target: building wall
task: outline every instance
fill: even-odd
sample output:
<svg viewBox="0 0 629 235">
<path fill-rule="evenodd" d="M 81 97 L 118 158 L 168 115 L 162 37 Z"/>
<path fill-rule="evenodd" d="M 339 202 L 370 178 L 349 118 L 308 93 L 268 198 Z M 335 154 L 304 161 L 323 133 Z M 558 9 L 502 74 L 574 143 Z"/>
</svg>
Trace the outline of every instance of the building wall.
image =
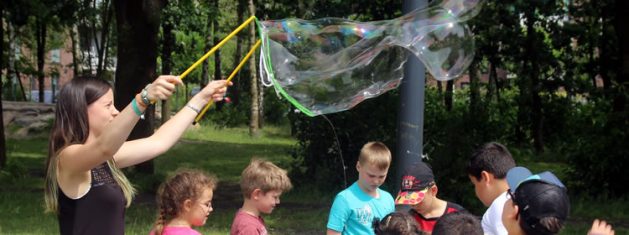
<svg viewBox="0 0 629 235">
<path fill-rule="evenodd" d="M 64 44 L 63 48 L 59 48 L 51 50 L 46 53 L 44 67 L 45 74 L 44 83 L 45 103 L 50 103 L 54 102 L 53 96 L 56 95 L 62 86 L 74 77 L 74 71 L 72 66 L 73 60 L 72 47 L 70 38 L 67 38 Z M 39 84 L 37 76 L 22 74 L 20 79 L 24 88 L 24 91 L 28 99 L 32 101 L 39 101 Z M 37 59 L 33 51 L 30 51 L 26 49 L 22 49 L 23 55 L 20 55 L 35 59 L 33 64 L 36 64 Z M 57 70 L 57 73 L 53 75 L 53 71 Z"/>
</svg>

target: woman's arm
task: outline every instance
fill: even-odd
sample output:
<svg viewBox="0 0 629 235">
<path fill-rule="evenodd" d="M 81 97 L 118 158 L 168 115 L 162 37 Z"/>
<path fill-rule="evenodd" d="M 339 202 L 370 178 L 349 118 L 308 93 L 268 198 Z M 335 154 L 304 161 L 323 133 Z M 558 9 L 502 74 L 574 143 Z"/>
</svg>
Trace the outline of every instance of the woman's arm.
<svg viewBox="0 0 629 235">
<path fill-rule="evenodd" d="M 151 136 L 146 138 L 129 141 L 123 144 L 119 151 L 114 156 L 118 167 L 122 168 L 135 165 L 142 162 L 152 159 L 168 150 L 176 143 L 186 130 L 192 123 L 198 112 L 187 106 L 182 108 L 179 112 L 165 123 Z M 222 100 L 228 85 L 225 80 L 217 80 L 211 82 L 202 90 L 190 100 L 187 104 L 198 110 L 202 109 L 211 99 L 218 101 Z"/>
<path fill-rule="evenodd" d="M 131 104 L 129 104 L 99 131 L 98 135 L 94 134 L 96 130 L 90 130 L 90 135 L 84 144 L 76 144 L 68 146 L 59 153 L 59 162 L 60 170 L 71 175 L 74 173 L 82 174 L 112 158 L 114 155 L 123 145 L 139 118 Z M 175 84 L 181 84 L 181 81 L 175 76 L 159 76 L 152 84 L 149 88 L 148 97 L 150 100 L 165 99 L 171 96 L 175 88 Z M 105 107 L 95 107 L 96 112 L 112 112 Z M 141 105 L 136 106 L 142 113 L 146 107 Z M 102 105 L 97 102 L 89 105 Z M 97 115 L 88 113 L 88 119 L 90 115 Z"/>
</svg>

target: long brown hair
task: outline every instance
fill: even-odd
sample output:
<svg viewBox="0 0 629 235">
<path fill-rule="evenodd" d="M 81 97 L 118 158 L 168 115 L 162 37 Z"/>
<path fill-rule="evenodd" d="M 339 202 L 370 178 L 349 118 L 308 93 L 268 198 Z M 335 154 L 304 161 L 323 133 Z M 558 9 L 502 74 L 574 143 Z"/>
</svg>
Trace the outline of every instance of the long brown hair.
<svg viewBox="0 0 629 235">
<path fill-rule="evenodd" d="M 76 78 L 65 84 L 58 95 L 58 99 L 55 110 L 55 116 L 49 140 L 49 148 L 47 162 L 47 173 L 45 189 L 45 206 L 47 212 L 58 212 L 58 184 L 57 179 L 58 155 L 61 150 L 66 147 L 73 144 L 84 144 L 89 135 L 89 131 L 87 107 L 94 102 L 107 93 L 113 87 L 106 81 L 101 79 L 87 78 Z M 110 169 L 115 180 L 121 188 L 127 201 L 127 206 L 129 206 L 134 193 L 134 189 L 128 180 L 120 170 L 116 167 L 113 158 L 107 161 Z"/>
<path fill-rule="evenodd" d="M 196 202 L 202 195 L 204 190 L 209 189 L 213 191 L 216 187 L 218 180 L 213 176 L 198 170 L 179 169 L 176 174 L 168 179 L 159 187 L 157 196 L 158 210 L 159 210 L 157 219 L 154 228 L 155 235 L 161 235 L 166 224 L 179 215 L 183 208 L 184 201 L 189 199 Z"/>
</svg>

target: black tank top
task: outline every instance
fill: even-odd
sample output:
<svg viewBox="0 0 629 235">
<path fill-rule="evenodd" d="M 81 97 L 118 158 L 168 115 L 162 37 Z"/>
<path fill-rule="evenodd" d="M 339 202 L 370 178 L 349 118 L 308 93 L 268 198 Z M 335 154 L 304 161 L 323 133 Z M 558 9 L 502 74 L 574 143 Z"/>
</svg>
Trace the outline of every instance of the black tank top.
<svg viewBox="0 0 629 235">
<path fill-rule="evenodd" d="M 124 234 L 124 218 L 126 201 L 122 190 L 113 178 L 107 162 L 91 170 L 91 187 L 86 195 L 78 199 L 72 199 L 68 197 L 58 188 L 58 199 L 59 211 L 58 218 L 60 229 L 62 235 L 86 234 L 95 235 L 101 234 L 105 235 L 120 235 Z"/>
</svg>

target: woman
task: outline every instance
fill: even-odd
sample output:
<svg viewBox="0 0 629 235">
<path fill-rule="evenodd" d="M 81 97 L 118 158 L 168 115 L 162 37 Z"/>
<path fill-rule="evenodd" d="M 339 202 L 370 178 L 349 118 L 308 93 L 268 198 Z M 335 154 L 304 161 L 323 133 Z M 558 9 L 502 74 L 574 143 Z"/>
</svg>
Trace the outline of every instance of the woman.
<svg viewBox="0 0 629 235">
<path fill-rule="evenodd" d="M 55 212 L 58 217 L 61 234 L 124 234 L 124 218 L 125 208 L 129 206 L 135 190 L 119 168 L 129 167 L 154 158 L 163 153 L 175 144 L 198 113 L 199 109 L 212 99 L 219 102 L 225 93 L 227 84 L 224 80 L 211 82 L 188 102 L 185 107 L 149 137 L 130 141 L 126 141 L 131 131 L 149 105 L 159 99 L 166 99 L 172 95 L 176 85 L 183 84 L 176 76 L 160 76 L 133 99 L 120 113 L 114 106 L 112 86 L 105 81 L 99 79 L 77 78 L 67 83 L 59 93 L 55 113 L 55 117 L 49 141 L 45 198 L 47 211 Z"/>
</svg>

